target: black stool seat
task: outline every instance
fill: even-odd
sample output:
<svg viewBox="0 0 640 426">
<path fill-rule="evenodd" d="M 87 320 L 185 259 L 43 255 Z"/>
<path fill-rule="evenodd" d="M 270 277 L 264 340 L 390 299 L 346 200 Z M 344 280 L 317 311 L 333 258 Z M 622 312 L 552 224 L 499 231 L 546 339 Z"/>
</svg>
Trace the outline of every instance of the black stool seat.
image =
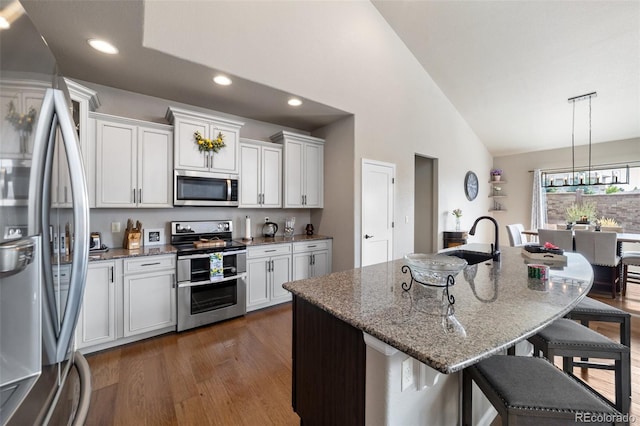
<svg viewBox="0 0 640 426">
<path fill-rule="evenodd" d="M 574 366 L 585 368 L 595 368 L 615 371 L 615 406 L 621 413 L 628 413 L 630 407 L 631 387 L 630 350 L 628 346 L 616 342 L 570 319 L 559 319 L 528 339 L 534 345 L 534 355 L 541 353 L 553 363 L 554 357 L 560 355 L 563 359 L 563 371 L 573 374 Z M 575 361 L 574 357 L 585 358 L 608 359 L 615 361 L 613 365 L 603 363 Z M 585 382 L 583 386 L 589 386 Z"/>
<path fill-rule="evenodd" d="M 590 321 L 620 323 L 620 341 L 623 345 L 630 346 L 631 339 L 630 335 L 631 321 L 631 315 L 627 312 L 589 297 L 585 297 L 574 309 L 565 316 L 567 318 L 580 321 L 581 324 L 588 327 Z"/>
<path fill-rule="evenodd" d="M 496 409 L 501 417 L 502 424 L 561 425 L 574 424 L 586 419 L 583 415 L 587 414 L 593 418 L 599 416 L 604 422 L 591 424 L 615 424 L 622 423 L 622 416 L 618 411 L 580 383 L 547 361 L 541 358 L 503 355 L 496 355 L 463 370 L 463 425 L 472 425 L 471 384 L 473 380 Z"/>
</svg>

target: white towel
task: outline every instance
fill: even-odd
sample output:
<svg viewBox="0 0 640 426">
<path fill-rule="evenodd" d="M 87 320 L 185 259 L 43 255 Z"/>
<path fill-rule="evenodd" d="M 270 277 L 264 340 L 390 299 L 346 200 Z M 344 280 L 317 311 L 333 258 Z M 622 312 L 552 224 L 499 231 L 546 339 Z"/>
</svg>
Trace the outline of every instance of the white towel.
<svg viewBox="0 0 640 426">
<path fill-rule="evenodd" d="M 210 254 L 210 280 L 213 281 L 218 279 L 223 278 L 224 274 L 223 273 L 223 257 L 222 252 L 216 252 Z"/>
</svg>

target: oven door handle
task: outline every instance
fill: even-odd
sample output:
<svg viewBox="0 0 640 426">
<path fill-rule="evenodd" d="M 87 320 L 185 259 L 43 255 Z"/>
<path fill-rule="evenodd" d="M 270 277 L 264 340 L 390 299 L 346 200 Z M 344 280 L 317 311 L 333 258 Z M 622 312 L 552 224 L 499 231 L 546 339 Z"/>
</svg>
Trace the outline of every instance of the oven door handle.
<svg viewBox="0 0 640 426">
<path fill-rule="evenodd" d="M 215 284 L 228 281 L 240 279 L 246 279 L 246 273 L 236 275 L 222 278 L 214 280 L 210 280 L 195 282 L 186 282 L 178 283 L 179 288 L 199 286 L 202 285 L 208 285 Z"/>
<path fill-rule="evenodd" d="M 215 253 L 217 252 L 212 252 L 203 254 L 185 255 L 180 255 L 177 260 L 198 259 L 209 258 L 211 254 Z M 232 251 L 222 252 L 223 256 L 236 255 L 246 253 L 246 249 L 242 250 L 240 250 Z"/>
</svg>

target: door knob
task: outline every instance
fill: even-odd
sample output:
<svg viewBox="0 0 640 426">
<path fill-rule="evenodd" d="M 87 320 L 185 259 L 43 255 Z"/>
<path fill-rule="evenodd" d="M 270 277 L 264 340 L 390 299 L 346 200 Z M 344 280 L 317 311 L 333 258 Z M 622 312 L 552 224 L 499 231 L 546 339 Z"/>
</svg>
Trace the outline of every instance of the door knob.
<svg viewBox="0 0 640 426">
<path fill-rule="evenodd" d="M 365 234 L 365 239 L 368 239 L 373 238 L 373 235 L 371 235 Z"/>
</svg>

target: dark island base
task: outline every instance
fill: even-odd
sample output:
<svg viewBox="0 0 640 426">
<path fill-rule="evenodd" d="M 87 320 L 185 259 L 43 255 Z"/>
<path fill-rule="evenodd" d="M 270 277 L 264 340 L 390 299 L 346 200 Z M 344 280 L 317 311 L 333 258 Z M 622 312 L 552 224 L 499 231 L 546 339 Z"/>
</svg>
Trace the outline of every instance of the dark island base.
<svg viewBox="0 0 640 426">
<path fill-rule="evenodd" d="M 357 329 L 298 297 L 293 296 L 293 409 L 299 416 L 304 426 L 323 425 L 365 425 L 365 375 L 366 349 L 362 333 Z"/>
</svg>

